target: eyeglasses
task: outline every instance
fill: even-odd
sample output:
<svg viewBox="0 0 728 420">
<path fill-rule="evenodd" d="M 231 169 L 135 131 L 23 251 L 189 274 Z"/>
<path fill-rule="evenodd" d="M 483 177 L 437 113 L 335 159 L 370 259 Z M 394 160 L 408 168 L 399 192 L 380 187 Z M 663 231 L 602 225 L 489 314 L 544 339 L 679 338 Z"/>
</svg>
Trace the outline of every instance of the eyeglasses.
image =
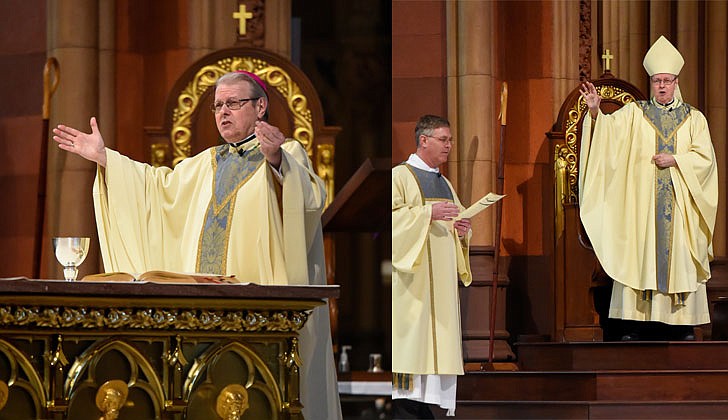
<svg viewBox="0 0 728 420">
<path fill-rule="evenodd" d="M 677 79 L 677 77 L 675 77 L 671 79 L 651 79 L 651 82 L 656 85 L 659 85 L 664 84 L 665 86 L 669 86 L 673 84 Z"/>
<path fill-rule="evenodd" d="M 228 100 L 225 102 L 220 101 L 216 102 L 211 105 L 211 111 L 214 113 L 219 113 L 222 109 L 223 105 L 227 106 L 228 110 L 237 110 L 241 109 L 246 102 L 259 99 L 261 97 L 254 97 L 256 98 L 234 99 Z"/>
<path fill-rule="evenodd" d="M 437 137 L 426 135 L 424 135 L 425 137 L 435 139 L 439 141 L 439 142 L 443 144 L 450 143 L 451 145 L 454 144 L 455 140 L 453 138 L 441 137 Z"/>
</svg>

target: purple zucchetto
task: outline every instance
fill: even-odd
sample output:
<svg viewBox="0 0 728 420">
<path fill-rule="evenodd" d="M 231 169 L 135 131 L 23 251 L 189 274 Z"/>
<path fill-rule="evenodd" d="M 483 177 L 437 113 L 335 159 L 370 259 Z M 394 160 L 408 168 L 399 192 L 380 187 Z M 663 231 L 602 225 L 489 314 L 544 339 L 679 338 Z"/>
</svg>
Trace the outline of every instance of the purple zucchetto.
<svg viewBox="0 0 728 420">
<path fill-rule="evenodd" d="M 257 83 L 266 93 L 267 95 L 267 87 L 260 77 L 255 74 L 254 73 L 243 70 L 237 70 L 234 72 L 238 73 L 242 73 L 247 75 Z"/>
</svg>

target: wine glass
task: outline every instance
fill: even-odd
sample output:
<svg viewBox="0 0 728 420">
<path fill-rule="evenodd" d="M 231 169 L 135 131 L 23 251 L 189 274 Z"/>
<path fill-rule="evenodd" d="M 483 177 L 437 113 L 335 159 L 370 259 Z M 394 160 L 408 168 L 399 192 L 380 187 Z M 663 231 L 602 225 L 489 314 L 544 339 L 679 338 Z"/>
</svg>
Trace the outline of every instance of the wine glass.
<svg viewBox="0 0 728 420">
<path fill-rule="evenodd" d="M 53 246 L 56 258 L 60 264 L 64 266 L 64 276 L 66 281 L 76 281 L 78 272 L 77 266 L 81 264 L 85 259 L 87 254 L 90 242 L 90 238 L 86 237 L 53 237 Z"/>
</svg>

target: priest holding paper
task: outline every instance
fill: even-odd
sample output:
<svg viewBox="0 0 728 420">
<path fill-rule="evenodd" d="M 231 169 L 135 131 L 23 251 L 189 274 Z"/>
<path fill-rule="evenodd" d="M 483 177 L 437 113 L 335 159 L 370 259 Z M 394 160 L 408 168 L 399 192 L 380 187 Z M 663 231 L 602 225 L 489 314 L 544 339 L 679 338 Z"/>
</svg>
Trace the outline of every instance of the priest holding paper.
<svg viewBox="0 0 728 420">
<path fill-rule="evenodd" d="M 460 314 L 458 292 L 458 278 L 467 286 L 472 280 L 469 259 L 470 219 L 456 219 L 463 208 L 451 184 L 439 171 L 438 167 L 446 162 L 453 141 L 448 121 L 441 117 L 426 115 L 419 119 L 415 129 L 416 153 L 411 155 L 407 161 L 392 169 L 392 319 L 393 327 L 392 340 L 393 400 L 394 418 L 434 418 L 428 404 L 436 404 L 448 411 L 448 415 L 454 415 L 457 375 L 463 375 Z"/>
<path fill-rule="evenodd" d="M 682 56 L 666 38 L 660 37 L 646 54 L 643 64 L 650 77 L 652 96 L 649 101 L 633 101 L 608 116 L 599 111 L 600 98 L 593 84 L 587 82 L 582 86 L 581 93 L 590 111 L 583 124 L 579 174 L 580 216 L 595 252 L 606 273 L 614 279 L 609 314 L 610 318 L 635 321 L 649 321 L 671 325 L 671 339 L 693 339 L 693 326 L 710 322 L 706 285 L 711 276 L 709 263 L 713 256 L 712 241 L 718 202 L 718 181 L 716 160 L 706 119 L 700 111 L 682 101 L 678 77 L 684 63 Z M 626 340 L 639 340 L 646 324 L 633 322 L 622 338 Z"/>
<path fill-rule="evenodd" d="M 91 118 L 91 134 L 62 125 L 53 130 L 55 140 L 61 149 L 77 154 L 98 164 L 98 171 L 94 186 L 94 204 L 101 248 L 105 270 L 135 273 L 156 270 L 234 275 L 239 282 L 291 285 L 326 284 L 321 218 L 326 196 L 323 181 L 316 175 L 303 145 L 292 139 L 286 139 L 280 130 L 266 121 L 269 105 L 266 84 L 256 75 L 242 70 L 220 76 L 216 84 L 211 112 L 224 143 L 184 160 L 173 169 L 162 167 L 156 168 L 130 159 L 113 150 L 106 148 L 96 120 Z M 301 390 L 305 418 L 341 419 L 334 367 L 327 306 L 316 309 L 302 331 L 301 354 L 304 363 Z"/>
</svg>

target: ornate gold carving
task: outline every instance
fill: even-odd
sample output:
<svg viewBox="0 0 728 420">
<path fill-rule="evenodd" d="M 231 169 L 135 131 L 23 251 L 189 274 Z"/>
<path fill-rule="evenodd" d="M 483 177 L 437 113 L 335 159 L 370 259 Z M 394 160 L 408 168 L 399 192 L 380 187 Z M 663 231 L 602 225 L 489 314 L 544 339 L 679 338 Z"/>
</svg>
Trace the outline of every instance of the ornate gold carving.
<svg viewBox="0 0 728 420">
<path fill-rule="evenodd" d="M 4 381 L 0 380 L 0 410 L 2 410 L 5 406 L 7 402 L 8 398 L 9 390 L 8 386 Z"/>
<path fill-rule="evenodd" d="M 187 415 L 193 418 L 196 413 L 207 412 L 208 408 L 204 408 L 194 405 L 201 395 L 207 395 L 212 391 L 214 396 L 216 392 L 209 387 L 227 386 L 218 393 L 217 404 L 220 405 L 220 397 L 231 384 L 230 383 L 216 384 L 214 372 L 219 370 L 228 371 L 242 370 L 246 373 L 237 381 L 242 381 L 246 394 L 257 394 L 255 401 L 265 401 L 269 404 L 258 404 L 254 407 L 251 407 L 247 417 L 277 420 L 284 405 L 281 398 L 285 396 L 284 390 L 279 388 L 278 383 L 264 361 L 253 351 L 245 345 L 236 341 L 231 341 L 214 346 L 196 359 L 189 371 L 185 381 L 183 399 L 188 402 Z M 289 381 L 288 375 L 281 375 L 285 382 Z M 241 410 L 237 415 L 243 415 Z M 231 387 L 232 391 L 238 387 Z M 231 354 L 237 357 L 230 357 Z"/>
<path fill-rule="evenodd" d="M 281 357 L 281 360 L 284 365 L 285 366 L 290 369 L 295 368 L 299 368 L 303 365 L 299 355 L 298 346 L 298 338 L 291 338 L 291 348 L 289 352 L 285 352 Z"/>
<path fill-rule="evenodd" d="M 150 164 L 155 167 L 159 167 L 167 165 L 167 158 L 169 150 L 169 145 L 165 143 L 155 143 L 151 145 L 151 151 Z"/>
<path fill-rule="evenodd" d="M 293 81 L 288 73 L 280 67 L 271 65 L 262 59 L 250 57 L 228 57 L 220 60 L 214 64 L 202 67 L 178 96 L 177 101 L 178 105 L 173 111 L 171 135 L 171 139 L 173 154 L 173 165 L 176 165 L 185 158 L 190 156 L 191 150 L 191 138 L 192 116 L 200 102 L 202 96 L 209 88 L 213 87 L 218 78 L 229 71 L 242 70 L 251 72 L 260 77 L 270 88 L 274 88 L 284 97 L 293 116 L 294 129 L 293 137 L 302 143 L 308 154 L 312 156 L 312 146 L 314 137 L 311 111 L 308 107 L 308 100 L 302 92 L 298 84 Z"/>
<path fill-rule="evenodd" d="M 29 396 L 32 401 L 34 412 L 39 416 L 41 416 L 42 407 L 47 400 L 44 384 L 33 365 L 23 352 L 5 340 L 0 339 L 0 351 L 7 359 L 7 371 L 4 371 L 6 377 L 8 389 L 4 394 L 8 397 L 10 388 L 19 389 L 23 393 Z"/>
<path fill-rule="evenodd" d="M 555 194 L 556 234 L 558 240 L 563 232 L 564 228 L 564 217 L 563 204 L 566 197 L 567 186 L 566 175 L 566 169 L 567 165 L 566 160 L 558 156 L 559 149 L 557 145 L 555 164 Z"/>
<path fill-rule="evenodd" d="M 286 368 L 287 368 L 290 379 L 288 383 L 287 395 L 292 396 L 298 396 L 300 389 L 300 369 L 302 365 L 302 362 L 299 355 L 298 344 L 298 339 L 294 337 L 290 341 L 290 351 L 286 352 L 281 355 L 281 361 Z M 295 397 L 292 401 L 288 402 L 284 407 L 292 418 L 297 418 L 301 416 L 303 406 L 302 405 L 299 398 Z"/>
<path fill-rule="evenodd" d="M 265 2 L 262 0 L 238 0 L 238 12 L 232 14 L 233 19 L 239 20 L 237 38 L 239 44 L 246 45 L 251 45 L 257 48 L 264 48 L 265 22 Z"/>
<path fill-rule="evenodd" d="M 330 144 L 317 144 L 316 167 L 317 175 L 324 181 L 327 194 L 325 205 L 325 208 L 329 206 L 333 200 L 334 192 L 334 145 Z"/>
<path fill-rule="evenodd" d="M 183 352 L 181 348 L 181 338 L 178 334 L 176 337 L 176 344 L 174 350 L 166 352 L 165 357 L 165 361 L 171 366 L 176 366 L 178 365 L 182 367 L 186 366 L 189 362 L 185 357 Z"/>
<path fill-rule="evenodd" d="M 602 55 L 601 56 L 601 57 L 603 61 L 603 68 L 605 73 L 610 72 L 611 68 L 611 64 L 610 63 L 613 58 L 614 60 L 614 57 L 609 49 L 606 49 Z"/>
<path fill-rule="evenodd" d="M 561 145 L 556 145 L 555 157 L 555 161 L 562 159 L 566 164 L 566 175 L 568 183 L 568 189 L 563 202 L 565 204 L 578 202 L 578 169 L 577 146 L 581 133 L 577 131 L 580 128 L 579 123 L 587 112 L 587 107 L 583 97 L 579 96 L 578 100 L 573 107 L 568 113 L 568 119 L 565 124 L 565 143 Z M 633 96 L 617 86 L 596 86 L 597 93 L 601 96 L 604 101 L 616 102 L 622 104 L 626 104 L 635 100 Z"/>
<path fill-rule="evenodd" d="M 246 10 L 246 4 L 239 4 L 239 10 L 232 14 L 233 19 L 238 20 L 238 35 L 245 35 L 247 31 L 246 30 L 246 24 L 248 19 L 252 19 L 253 15 L 252 13 Z"/>
<path fill-rule="evenodd" d="M 68 365 L 69 362 L 63 351 L 62 344 L 63 339 L 61 335 L 58 335 L 57 344 L 56 349 L 53 354 L 48 357 L 49 365 L 54 368 L 57 367 L 61 369 Z"/>
<path fill-rule="evenodd" d="M 165 400 L 162 382 L 147 358 L 131 344 L 116 338 L 94 343 L 78 356 L 68 371 L 64 387 L 64 394 L 69 402 L 69 408 L 68 416 L 73 419 L 73 401 L 78 398 L 85 399 L 84 389 L 97 386 L 96 378 L 102 376 L 99 368 L 108 353 L 115 352 L 126 359 L 127 370 L 123 371 L 125 381 L 121 381 L 125 388 L 129 385 L 147 395 L 154 404 L 157 412 L 159 412 Z M 120 387 L 116 381 L 109 381 L 113 383 L 104 388 L 101 384 L 101 388 L 96 395 L 96 405 L 102 410 L 99 398 L 103 403 L 103 398 L 107 396 L 109 407 L 119 397 Z M 122 405 L 133 406 L 132 400 Z M 104 420 L 109 419 L 116 417 L 105 417 Z M 128 394 L 128 389 L 127 394 L 123 394 L 125 400 Z M 109 387 L 114 390 L 110 392 Z"/>
<path fill-rule="evenodd" d="M 104 383 L 98 390 L 95 400 L 97 408 L 102 411 L 103 415 L 99 420 L 115 420 L 118 418 L 120 410 L 122 409 L 126 402 L 128 395 L 128 386 L 124 381 L 118 380 L 111 380 Z"/>
<path fill-rule="evenodd" d="M 308 317 L 307 311 L 287 310 L 258 311 L 254 310 L 220 310 L 216 311 L 204 310 L 183 310 L 164 308 L 116 308 L 19 306 L 1 305 L 0 310 L 0 325 L 17 327 L 22 326 L 29 326 L 49 328 L 78 328 L 91 329 L 106 328 L 113 329 L 180 330 L 199 330 L 206 331 L 217 330 L 237 332 L 295 332 L 302 328 Z"/>
<path fill-rule="evenodd" d="M 237 384 L 230 384 L 223 388 L 218 395 L 215 410 L 217 415 L 224 420 L 239 420 L 249 407 L 249 402 L 248 393 L 244 386 Z"/>
</svg>

